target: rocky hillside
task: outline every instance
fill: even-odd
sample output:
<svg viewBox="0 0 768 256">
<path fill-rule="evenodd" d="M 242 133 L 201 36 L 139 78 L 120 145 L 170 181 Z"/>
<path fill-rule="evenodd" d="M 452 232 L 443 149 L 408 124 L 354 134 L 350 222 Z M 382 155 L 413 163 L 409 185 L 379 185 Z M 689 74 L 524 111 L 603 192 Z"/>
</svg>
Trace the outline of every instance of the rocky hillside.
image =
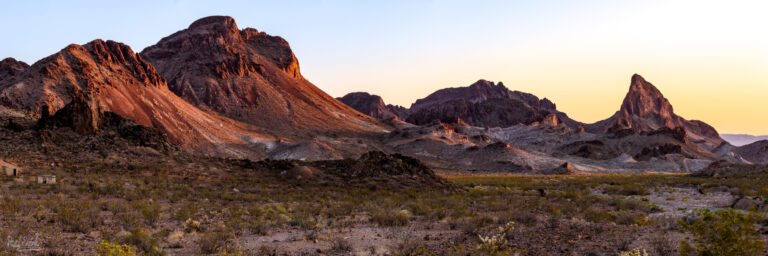
<svg viewBox="0 0 768 256">
<path fill-rule="evenodd" d="M 631 79 L 629 91 L 625 97 L 619 111 L 609 118 L 584 127 L 589 131 L 599 133 L 606 132 L 610 133 L 623 130 L 628 130 L 634 132 L 648 132 L 663 128 L 676 128 L 681 127 L 685 129 L 689 138 L 694 142 L 710 150 L 720 145 L 723 141 L 715 129 L 711 126 L 703 122 L 696 120 L 687 120 L 675 114 L 671 104 L 656 87 L 638 74 L 634 74 Z"/>
<path fill-rule="evenodd" d="M 162 39 L 158 43 L 143 50 L 140 55 L 154 66 L 162 77 L 167 80 L 169 89 L 177 95 L 198 107 L 214 111 L 237 120 L 263 128 L 273 135 L 291 138 L 311 138 L 320 133 L 335 132 L 373 132 L 382 131 L 372 118 L 363 115 L 331 97 L 302 77 L 297 59 L 286 40 L 280 37 L 269 35 L 252 28 L 239 29 L 233 18 L 224 16 L 211 16 L 196 21 L 187 28 Z"/>
<path fill-rule="evenodd" d="M 459 119 L 473 126 L 486 127 L 507 127 L 520 124 L 528 125 L 541 121 L 550 114 L 555 114 L 568 125 L 576 127 L 579 123 L 570 119 L 563 113 L 556 110 L 556 105 L 547 99 L 541 99 L 531 94 L 509 90 L 501 82 L 495 83 L 484 80 L 480 80 L 467 87 L 449 88 L 439 90 L 422 99 L 417 100 L 411 107 L 407 121 L 416 124 L 427 124 L 435 121 L 454 122 Z"/>
<path fill-rule="evenodd" d="M 260 134 L 257 129 L 237 122 L 201 111 L 169 91 L 166 82 L 151 65 L 147 63 L 127 45 L 112 41 L 96 40 L 84 45 L 70 45 L 59 52 L 43 59 L 23 71 L 0 83 L 0 104 L 32 114 L 43 115 L 56 112 L 72 101 L 74 96 L 78 94 L 88 95 L 94 102 L 90 108 L 98 109 L 89 113 L 113 112 L 138 124 L 159 129 L 165 133 L 171 141 L 185 148 L 209 153 L 240 157 L 257 157 L 265 155 L 263 143 L 272 138 Z"/>
<path fill-rule="evenodd" d="M 354 92 L 336 99 L 358 111 L 372 117 L 380 119 L 387 119 L 396 118 L 403 121 L 408 115 L 408 109 L 401 106 L 386 104 L 380 96 L 371 94 L 364 92 Z"/>
<path fill-rule="evenodd" d="M 366 93 L 351 93 L 338 99 L 361 112 L 380 119 L 385 119 L 395 116 L 412 124 L 421 125 L 439 122 L 451 123 L 460 120 L 470 125 L 482 127 L 507 127 L 520 124 L 528 125 L 541 122 L 549 115 L 554 114 L 565 124 L 574 128 L 582 124 L 572 120 L 565 114 L 556 110 L 555 104 L 545 98 L 541 99 L 531 94 L 509 90 L 501 82 L 497 84 L 486 80 L 480 80 L 469 86 L 463 87 L 441 89 L 413 103 L 409 109 L 400 106 L 386 105 L 380 97 Z"/>
<path fill-rule="evenodd" d="M 733 151 L 745 159 L 753 163 L 759 163 L 768 164 L 768 140 L 762 140 L 750 144 L 735 148 Z"/>
</svg>

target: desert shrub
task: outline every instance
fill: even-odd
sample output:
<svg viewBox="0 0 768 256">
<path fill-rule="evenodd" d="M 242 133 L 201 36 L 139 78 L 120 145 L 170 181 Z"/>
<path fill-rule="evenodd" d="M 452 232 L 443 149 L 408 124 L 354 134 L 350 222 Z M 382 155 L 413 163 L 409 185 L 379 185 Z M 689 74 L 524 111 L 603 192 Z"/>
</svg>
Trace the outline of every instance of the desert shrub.
<svg viewBox="0 0 768 256">
<path fill-rule="evenodd" d="M 371 220 L 381 226 L 391 227 L 392 226 L 404 226 L 409 224 L 410 218 L 411 213 L 406 210 L 402 210 L 396 212 L 388 210 L 381 210 L 372 214 Z"/>
<path fill-rule="evenodd" d="M 504 225 L 499 227 L 487 236 L 482 235 L 478 235 L 480 242 L 478 249 L 483 252 L 490 254 L 498 254 L 502 252 L 507 252 L 514 249 L 509 247 L 508 246 L 507 233 L 511 232 L 514 228 L 514 222 L 509 222 Z"/>
<path fill-rule="evenodd" d="M 148 232 L 139 228 L 135 228 L 126 239 L 127 243 L 136 247 L 147 255 L 165 255 L 165 252 L 161 251 L 160 247 L 157 240 L 151 236 Z"/>
<path fill-rule="evenodd" d="M 330 239 L 331 247 L 331 251 L 338 252 L 349 252 L 352 250 L 352 246 L 350 242 L 348 240 L 341 236 L 335 236 Z"/>
<path fill-rule="evenodd" d="M 132 256 L 136 255 L 135 249 L 127 244 L 123 244 L 111 243 L 103 239 L 95 248 L 96 252 L 96 256 Z"/>
<path fill-rule="evenodd" d="M 645 195 L 649 194 L 645 186 L 642 184 L 628 182 L 618 185 L 609 185 L 604 188 L 603 192 L 607 194 L 615 194 L 628 196 Z"/>
<path fill-rule="evenodd" d="M 183 226 L 184 231 L 188 233 L 197 232 L 201 231 L 201 226 L 199 221 L 192 220 L 191 218 L 188 218 L 185 222 Z"/>
<path fill-rule="evenodd" d="M 70 232 L 77 232 L 86 233 L 102 222 L 99 216 L 99 210 L 91 201 L 64 201 L 55 207 L 56 219 L 59 223 L 63 225 L 64 230 Z"/>
<path fill-rule="evenodd" d="M 196 212 L 198 208 L 195 204 L 191 203 L 188 203 L 183 205 L 172 215 L 173 219 L 181 221 L 194 217 Z"/>
<path fill-rule="evenodd" d="M 199 240 L 200 248 L 201 252 L 205 254 L 226 253 L 234 250 L 234 240 L 235 236 L 233 231 L 222 223 L 218 223 L 216 227 L 202 235 Z"/>
<path fill-rule="evenodd" d="M 648 256 L 647 251 L 646 253 L 645 249 L 641 249 L 637 248 L 629 251 L 622 252 L 621 251 L 620 256 Z"/>
<path fill-rule="evenodd" d="M 762 255 L 764 247 L 762 240 L 760 238 L 754 225 L 757 220 L 757 216 L 752 213 L 743 214 L 730 209 L 713 212 L 705 209 L 697 211 L 698 218 L 690 224 L 680 220 L 681 230 L 685 232 L 690 232 L 693 236 L 693 245 L 687 236 L 680 244 L 679 251 L 681 255 L 699 255 L 703 256 L 716 255 L 724 256 L 737 255 L 743 256 L 756 255 Z"/>
<path fill-rule="evenodd" d="M 674 239 L 673 241 L 670 237 L 664 233 L 660 233 L 655 235 L 650 238 L 649 243 L 651 247 L 652 252 L 656 255 L 662 256 L 671 255 L 676 251 Z"/>
<path fill-rule="evenodd" d="M 438 255 L 426 249 L 426 247 L 422 245 L 420 245 L 414 248 L 409 248 L 406 250 L 401 250 L 395 253 L 395 256 L 433 256 Z"/>
<path fill-rule="evenodd" d="M 134 201 L 132 204 L 135 209 L 139 211 L 144 218 L 147 224 L 153 227 L 159 218 L 161 209 L 159 204 L 150 199 L 146 201 Z"/>
</svg>

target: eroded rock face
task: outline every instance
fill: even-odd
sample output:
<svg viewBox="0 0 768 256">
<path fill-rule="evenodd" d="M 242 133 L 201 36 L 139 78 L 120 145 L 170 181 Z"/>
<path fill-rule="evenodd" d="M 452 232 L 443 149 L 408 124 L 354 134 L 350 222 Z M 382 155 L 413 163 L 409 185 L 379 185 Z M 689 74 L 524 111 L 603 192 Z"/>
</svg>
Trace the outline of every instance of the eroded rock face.
<svg viewBox="0 0 768 256">
<path fill-rule="evenodd" d="M 186 149 L 237 157 L 257 157 L 265 155 L 259 148 L 243 149 L 228 145 L 250 145 L 253 141 L 268 138 L 254 127 L 249 127 L 231 120 L 203 112 L 180 98 L 168 90 L 166 82 L 157 72 L 153 66 L 145 62 L 141 56 L 135 53 L 126 45 L 112 41 L 95 40 L 85 45 L 70 45 L 59 52 L 43 59 L 16 75 L 9 81 L 0 82 L 0 104 L 29 113 L 45 116 L 44 112 L 55 113 L 72 102 L 74 129 L 81 133 L 89 133 L 96 129 L 97 113 L 111 112 L 143 126 L 156 128 L 166 134 L 171 141 Z M 77 98 L 84 94 L 86 98 Z"/>
<path fill-rule="evenodd" d="M 365 92 L 355 92 L 336 99 L 362 113 L 375 118 L 382 119 L 387 119 L 396 118 L 400 120 L 405 120 L 409 111 L 403 107 L 394 105 L 387 105 L 381 97 L 377 95 L 372 95 Z"/>
<path fill-rule="evenodd" d="M 232 17 L 220 16 L 211 16 L 196 21 L 187 28 L 162 39 L 158 43 L 143 50 L 141 55 L 156 67 L 161 75 L 168 80 L 169 89 L 177 95 L 203 109 L 210 109 L 229 117 L 270 130 L 273 134 L 285 137 L 313 137 L 315 132 L 340 131 L 370 131 L 374 120 L 362 115 L 328 95 L 303 78 L 300 72 L 298 61 L 287 41 L 280 37 L 269 35 L 251 28 L 239 29 Z"/>
<path fill-rule="evenodd" d="M 55 54 L 45 58 L 31 67 L 24 69 L 22 73 L 17 73 L 13 78 L 0 83 L 0 103 L 6 106 L 35 114 L 40 114 L 43 106 L 48 106 L 50 112 L 56 112 L 72 100 L 72 96 L 78 91 L 96 92 L 104 88 L 117 88 L 126 85 L 137 85 L 153 87 L 166 87 L 165 81 L 157 73 L 153 67 L 145 62 L 126 45 L 112 41 L 95 40 L 85 45 L 72 44 Z"/>
<path fill-rule="evenodd" d="M 103 111 L 98 98 L 91 94 L 82 92 L 78 92 L 73 97 L 72 101 L 53 115 L 47 115 L 47 106 L 42 107 L 43 113 L 34 128 L 44 134 L 46 129 L 47 130 L 69 127 L 75 132 L 81 135 L 93 135 L 108 131 L 116 132 L 120 136 L 143 146 L 148 146 L 160 150 L 165 150 L 174 148 L 166 136 L 160 131 L 154 128 L 140 125 L 113 112 Z"/>
<path fill-rule="evenodd" d="M 616 133 L 630 128 L 634 132 L 647 132 L 665 128 L 673 129 L 678 128 L 683 128 L 687 132 L 687 136 L 693 141 L 709 150 L 713 149 L 723 142 L 716 130 L 711 126 L 703 122 L 695 120 L 687 120 L 675 114 L 672 105 L 654 85 L 647 81 L 640 75 L 634 74 L 631 79 L 630 88 L 618 112 L 608 119 L 587 126 L 585 130 L 596 133 Z"/>
</svg>

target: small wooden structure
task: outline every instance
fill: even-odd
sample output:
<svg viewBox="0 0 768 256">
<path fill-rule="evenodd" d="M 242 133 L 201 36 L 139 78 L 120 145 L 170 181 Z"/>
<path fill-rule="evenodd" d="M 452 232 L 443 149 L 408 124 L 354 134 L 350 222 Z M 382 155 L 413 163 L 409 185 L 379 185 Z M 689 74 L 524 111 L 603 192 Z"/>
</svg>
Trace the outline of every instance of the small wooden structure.
<svg viewBox="0 0 768 256">
<path fill-rule="evenodd" d="M 54 175 L 40 175 L 38 176 L 37 177 L 37 183 L 40 184 L 56 184 L 56 176 Z"/>
<path fill-rule="evenodd" d="M 0 168 L 5 175 L 17 177 L 21 175 L 21 171 L 23 171 L 18 166 L 8 163 L 2 160 L 0 160 Z"/>
</svg>

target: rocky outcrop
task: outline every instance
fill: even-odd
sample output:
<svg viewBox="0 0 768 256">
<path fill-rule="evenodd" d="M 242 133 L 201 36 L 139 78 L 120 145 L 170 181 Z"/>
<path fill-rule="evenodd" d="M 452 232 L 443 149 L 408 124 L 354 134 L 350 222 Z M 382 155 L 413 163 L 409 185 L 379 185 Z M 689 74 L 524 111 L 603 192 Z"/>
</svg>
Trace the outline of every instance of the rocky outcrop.
<svg viewBox="0 0 768 256">
<path fill-rule="evenodd" d="M 516 91 L 512 91 L 506 88 L 502 82 L 496 83 L 481 79 L 467 87 L 448 88 L 439 90 L 422 99 L 417 100 L 410 108 L 413 111 L 418 111 L 423 108 L 432 105 L 439 104 L 455 100 L 460 99 L 473 103 L 481 102 L 493 98 L 509 98 L 518 100 L 532 107 L 548 110 L 554 110 L 557 106 L 547 99 L 540 99 L 534 95 Z"/>
<path fill-rule="evenodd" d="M 158 43 L 143 50 L 140 55 L 157 68 L 159 72 L 168 82 L 168 86 L 171 91 L 187 101 L 201 108 L 214 111 L 237 120 L 263 128 L 275 136 L 305 139 L 315 137 L 318 133 L 337 132 L 369 132 L 378 131 L 375 120 L 360 114 L 327 94 L 302 77 L 297 59 L 286 40 L 277 36 L 272 36 L 252 28 L 239 29 L 233 18 L 224 16 L 211 16 L 196 21 L 187 28 L 162 39 Z"/>
<path fill-rule="evenodd" d="M 556 105 L 547 99 L 541 99 L 531 94 L 509 90 L 501 82 L 495 83 L 484 80 L 480 80 L 467 87 L 449 88 L 439 90 L 422 99 L 417 100 L 410 108 L 410 114 L 406 120 L 411 123 L 421 125 L 437 121 L 451 123 L 460 118 L 472 126 L 487 127 L 507 127 L 521 124 L 530 125 L 542 121 L 551 114 L 556 114 L 561 121 L 575 128 L 579 123 L 569 119 L 564 113 L 556 111 Z"/>
<path fill-rule="evenodd" d="M 716 160 L 719 155 L 702 148 L 697 145 L 688 139 L 687 133 L 684 129 L 680 127 L 672 129 L 665 127 L 657 130 L 636 132 L 631 128 L 625 128 L 607 136 L 597 136 L 590 140 L 577 141 L 566 144 L 560 147 L 559 151 L 569 155 L 598 160 L 610 160 L 625 155 L 630 156 L 640 161 L 646 161 L 656 158 L 663 158 L 667 155 L 673 154 L 682 156 L 686 158 Z"/>
<path fill-rule="evenodd" d="M 11 58 L 7 58 L 0 61 L 0 84 L 4 80 L 8 79 L 20 73 L 29 68 L 29 65 L 21 61 L 17 61 L 16 59 Z"/>
<path fill-rule="evenodd" d="M 371 94 L 364 92 L 355 92 L 336 99 L 362 113 L 375 118 L 382 119 L 390 119 L 395 118 L 404 121 L 408 114 L 408 109 L 400 106 L 390 105 L 385 104 L 383 100 L 380 96 Z"/>
<path fill-rule="evenodd" d="M 618 112 L 608 119 L 586 126 L 586 130 L 595 133 L 620 133 L 626 136 L 628 128 L 633 132 L 644 132 L 652 131 L 664 128 L 683 128 L 687 133 L 688 138 L 709 150 L 713 149 L 723 142 L 716 130 L 711 126 L 703 122 L 695 120 L 687 120 L 675 114 L 671 104 L 656 87 L 638 74 L 634 74 L 631 79 L 630 88 Z"/>
<path fill-rule="evenodd" d="M 36 124 L 34 128 L 42 133 L 42 130 L 52 130 L 60 128 L 69 127 L 75 132 L 81 135 L 94 135 L 109 131 L 114 132 L 123 138 L 142 146 L 146 146 L 161 150 L 167 150 L 175 147 L 170 142 L 165 134 L 154 128 L 140 125 L 113 112 L 103 111 L 101 105 L 96 97 L 89 93 L 79 92 L 73 96 L 72 101 L 66 105 L 52 116 L 48 114 L 47 106 L 43 106 L 43 114 Z"/>
</svg>

